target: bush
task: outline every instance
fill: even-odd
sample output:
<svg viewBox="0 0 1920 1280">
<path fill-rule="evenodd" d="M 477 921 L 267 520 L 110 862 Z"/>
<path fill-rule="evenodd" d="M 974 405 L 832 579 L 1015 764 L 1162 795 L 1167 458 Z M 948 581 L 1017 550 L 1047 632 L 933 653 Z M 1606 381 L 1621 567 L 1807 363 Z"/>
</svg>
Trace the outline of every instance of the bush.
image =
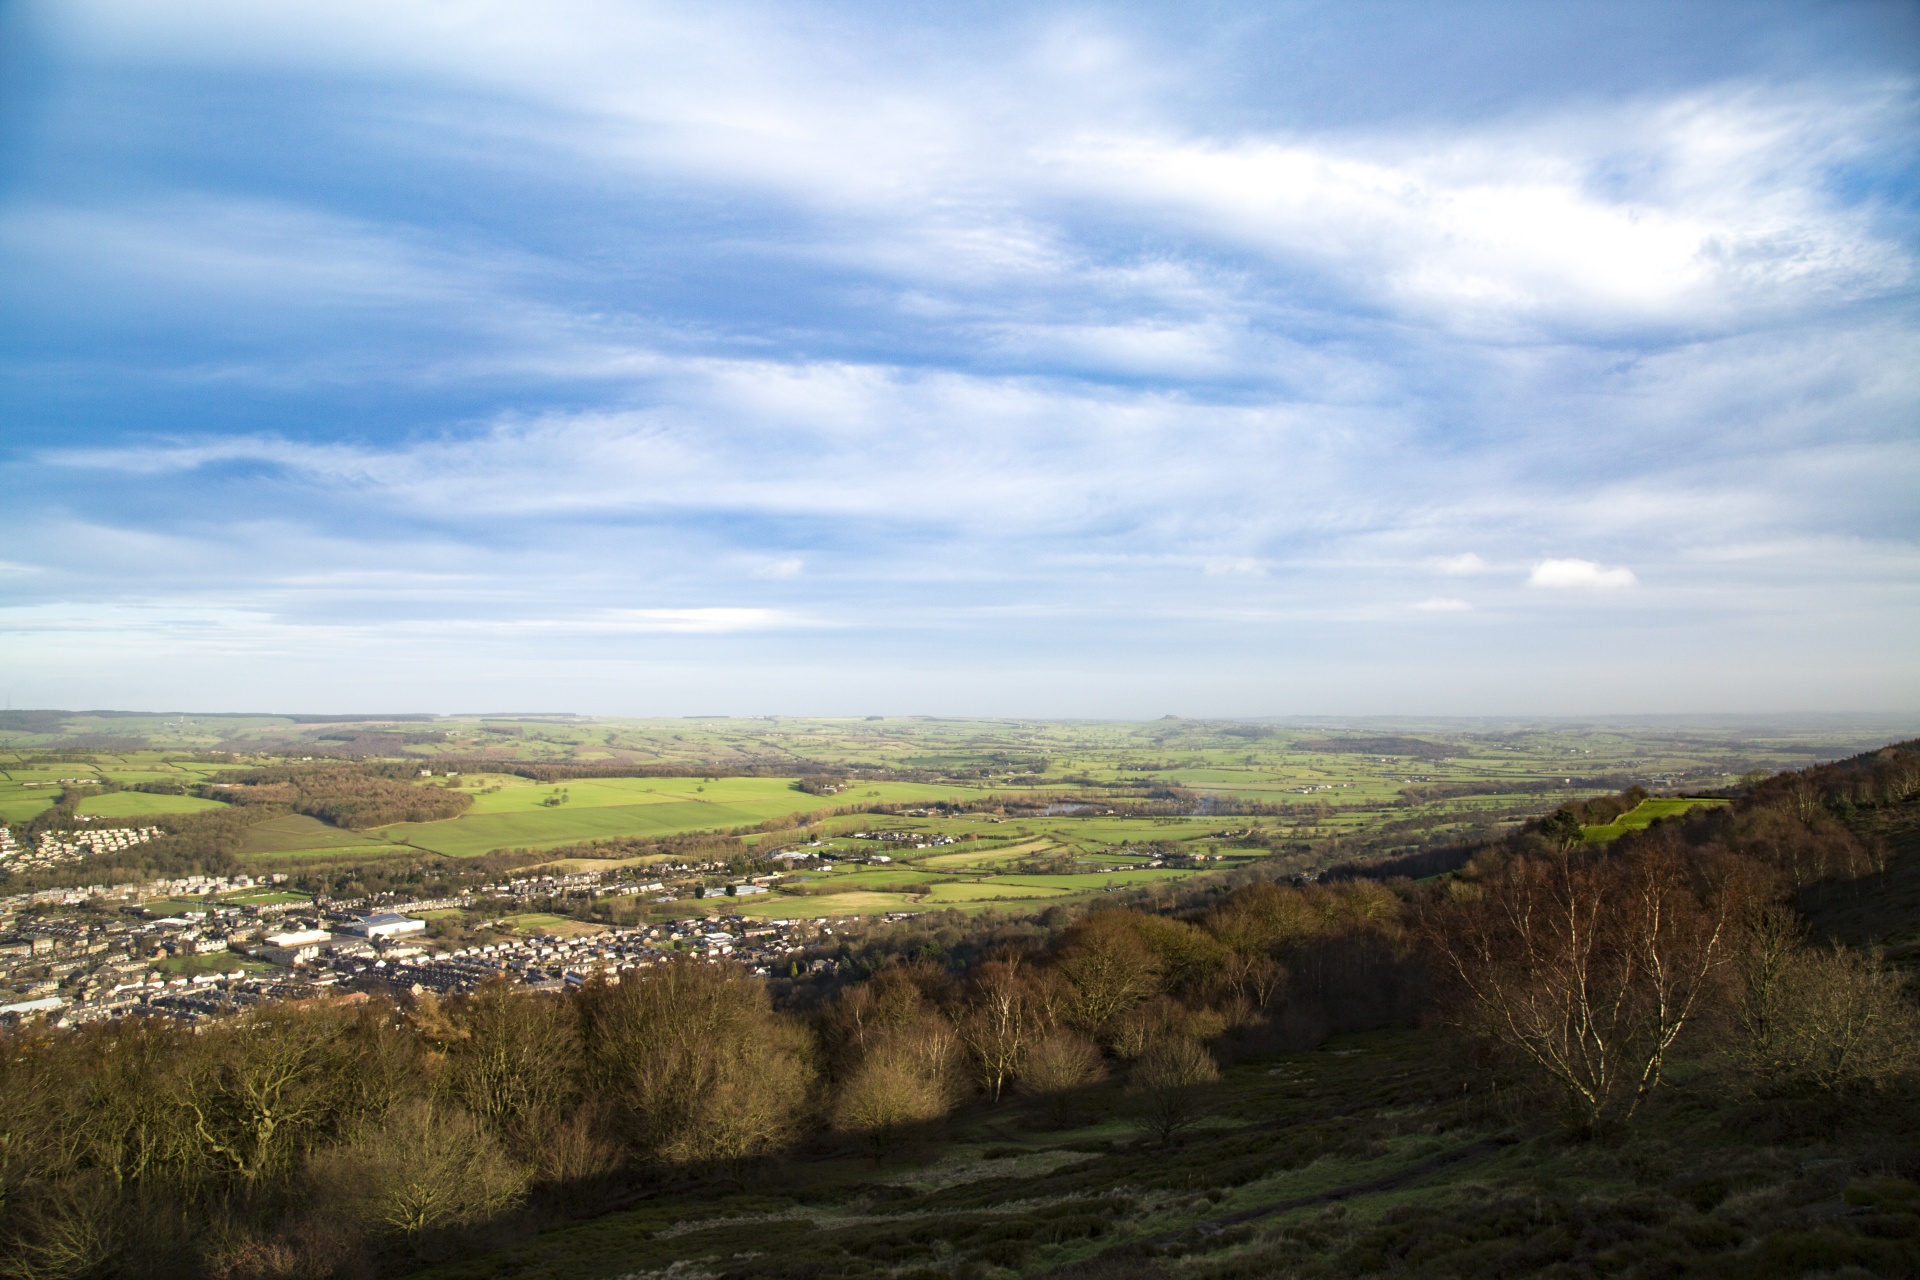
<svg viewBox="0 0 1920 1280">
<path fill-rule="evenodd" d="M 1903 981 L 1873 958 L 1844 948 L 1821 950 L 1793 948 L 1776 965 L 1751 979 L 1742 1011 L 1745 1036 L 1737 1058 L 1763 1092 L 1784 1093 L 1812 1090 L 1831 1093 L 1881 1089 L 1920 1070 L 1920 1013 L 1906 996 Z"/>
<path fill-rule="evenodd" d="M 1195 1123 L 1203 1114 L 1201 1087 L 1221 1080 L 1219 1068 L 1203 1045 L 1187 1038 L 1167 1038 L 1148 1047 L 1129 1073 L 1129 1090 L 1135 1097 L 1134 1113 L 1138 1124 L 1162 1142 L 1170 1141 L 1177 1133 Z"/>
<path fill-rule="evenodd" d="M 310 1169 L 322 1205 L 375 1233 L 394 1233 L 416 1242 L 425 1232 L 476 1223 L 516 1205 L 525 1190 L 526 1176 L 505 1154 L 486 1126 L 453 1105 L 414 1099 L 398 1106 L 379 1123 L 363 1125 L 347 1143 L 320 1151 Z"/>
</svg>

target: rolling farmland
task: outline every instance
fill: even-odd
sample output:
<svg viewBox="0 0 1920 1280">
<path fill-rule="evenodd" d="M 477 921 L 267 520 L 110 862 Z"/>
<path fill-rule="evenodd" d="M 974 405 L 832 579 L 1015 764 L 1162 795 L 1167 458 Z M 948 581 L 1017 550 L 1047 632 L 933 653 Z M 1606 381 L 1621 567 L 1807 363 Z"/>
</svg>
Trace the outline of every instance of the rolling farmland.
<svg viewBox="0 0 1920 1280">
<path fill-rule="evenodd" d="M 825 856 L 772 892 L 729 904 L 746 914 L 782 916 L 951 909 L 1029 911 L 1265 860 L 1284 874 L 1308 873 L 1348 858 L 1486 837 L 1566 800 L 1643 785 L 1656 797 L 1587 837 L 1600 841 L 1687 807 L 1673 795 L 1725 786 L 1749 771 L 1839 755 L 1892 732 L 1884 725 L 1779 727 L 1551 722 L 1318 722 L 1303 724 L 1186 720 L 1090 723 L 912 718 L 623 720 L 576 717 L 439 717 L 305 724 L 288 717 L 123 717 L 72 714 L 66 732 L 146 738 L 142 749 L 44 754 L 27 734 L 0 730 L 0 818 L 23 825 L 67 796 L 80 818 L 191 817 L 223 809 L 217 798 L 124 791 L 87 794 L 90 785 L 157 783 L 192 791 L 237 769 L 323 766 L 334 743 L 348 743 L 361 759 L 406 762 L 397 777 L 471 796 L 471 808 L 454 818 L 350 830 L 295 813 L 247 826 L 234 856 L 242 870 L 337 875 L 357 867 L 402 869 L 513 852 L 518 864 L 553 849 L 555 871 L 640 867 L 651 857 L 634 843 L 713 833 L 738 838 L 755 859 L 786 849 Z M 596 842 L 626 842 L 596 858 Z"/>
</svg>

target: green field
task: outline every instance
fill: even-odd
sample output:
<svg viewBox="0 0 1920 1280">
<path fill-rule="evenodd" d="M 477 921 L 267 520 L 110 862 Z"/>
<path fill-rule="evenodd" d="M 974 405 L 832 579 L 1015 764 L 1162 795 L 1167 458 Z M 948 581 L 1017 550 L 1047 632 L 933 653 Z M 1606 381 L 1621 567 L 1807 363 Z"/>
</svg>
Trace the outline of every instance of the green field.
<svg viewBox="0 0 1920 1280">
<path fill-rule="evenodd" d="M 76 812 L 82 815 L 120 818 L 191 813 L 228 808 L 222 802 L 191 796 L 122 791 L 87 797 L 78 804 Z"/>
<path fill-rule="evenodd" d="M 473 856 L 507 848 L 541 849 L 582 842 L 627 837 L 652 838 L 701 831 L 752 826 L 791 814 L 819 812 L 854 804 L 908 804 L 979 796 L 978 790 L 963 787 L 883 783 L 860 786 L 842 796 L 820 797 L 796 791 L 788 778 L 659 779 L 627 778 L 578 780 L 560 786 L 490 776 L 476 794 L 473 811 L 442 822 L 398 824 L 378 829 L 379 838 L 453 856 Z M 563 795 L 566 803 L 547 803 Z"/>
<path fill-rule="evenodd" d="M 532 935 L 548 935 L 570 937 L 596 934 L 605 931 L 605 926 L 586 923 L 552 913 L 524 913 L 503 918 L 501 922 L 518 933 Z"/>
<path fill-rule="evenodd" d="M 335 827 L 308 816 L 295 814 L 273 819 L 247 828 L 240 852 L 244 854 L 290 853 L 353 848 L 364 846 L 391 845 L 391 841 L 360 832 Z"/>
<path fill-rule="evenodd" d="M 797 897 L 777 894 L 757 895 L 743 899 L 710 897 L 696 902 L 675 903 L 675 914 L 685 907 L 695 911 L 712 910 L 766 919 L 807 919 L 916 910 L 915 906 L 901 895 L 870 892 L 852 891 L 843 893 Z"/>
<path fill-rule="evenodd" d="M 1073 891 L 1066 888 L 1013 883 L 1005 878 L 983 881 L 960 881 L 936 883 L 932 892 L 922 900 L 923 905 L 938 906 L 954 903 L 1020 901 L 1035 901 L 1073 896 Z"/>
<path fill-rule="evenodd" d="M 368 721 L 353 732 L 391 735 L 393 759 L 410 756 L 439 775 L 419 785 L 455 786 L 473 798 L 470 811 L 446 821 L 347 831 L 306 816 L 281 817 L 248 828 L 238 855 L 249 871 L 288 870 L 315 890 L 394 863 L 710 832 L 739 834 L 762 851 L 802 846 L 842 860 L 885 853 L 893 863 L 810 871 L 805 878 L 835 899 L 775 897 L 772 904 L 807 903 L 816 914 L 1006 906 L 1024 910 L 1182 879 L 1198 871 L 1147 866 L 1150 852 L 1215 855 L 1210 871 L 1266 860 L 1272 875 L 1308 874 L 1338 861 L 1489 838 L 1562 802 L 1639 785 L 1657 792 L 1725 786 L 1751 770 L 1833 757 L 1898 735 L 1888 728 L 1782 728 L 1536 721 L 1233 722 L 1170 718 L 1143 722 L 1068 722 L 901 718 L 660 720 L 450 717 L 405 742 L 417 721 Z M 71 715 L 62 732 L 148 738 L 150 749 L 36 758 L 30 735 L 0 733 L 0 815 L 20 822 L 55 802 L 60 778 L 198 783 L 229 769 L 284 762 L 289 745 L 311 737 L 315 759 L 342 727 L 270 717 L 130 717 Z M 712 775 L 590 778 L 545 784 L 508 771 L 508 762 L 712 768 Z M 84 798 L 82 812 L 104 816 L 211 808 L 210 802 L 123 792 Z M 1663 798 L 1586 835 L 1606 840 L 1691 804 Z M 181 750 L 252 739 L 279 752 L 195 762 Z M 970 813 L 867 813 L 868 807 L 914 808 L 945 800 L 986 802 Z M 832 795 L 801 792 L 789 776 L 760 776 L 791 766 L 833 786 Z M 622 861 L 564 859 L 564 870 L 611 870 Z M 883 844 L 851 837 L 875 828 L 902 835 Z M 741 909 L 764 915 L 769 904 L 742 902 Z M 919 781 L 882 780 L 904 770 Z"/>
<path fill-rule="evenodd" d="M 1701 798 L 1651 798 L 1642 801 L 1634 808 L 1608 824 L 1582 828 L 1583 839 L 1590 843 L 1603 843 L 1616 839 L 1630 831 L 1646 829 L 1656 821 L 1682 814 L 1694 808 L 1719 806 L 1730 802 L 1721 799 Z"/>
</svg>

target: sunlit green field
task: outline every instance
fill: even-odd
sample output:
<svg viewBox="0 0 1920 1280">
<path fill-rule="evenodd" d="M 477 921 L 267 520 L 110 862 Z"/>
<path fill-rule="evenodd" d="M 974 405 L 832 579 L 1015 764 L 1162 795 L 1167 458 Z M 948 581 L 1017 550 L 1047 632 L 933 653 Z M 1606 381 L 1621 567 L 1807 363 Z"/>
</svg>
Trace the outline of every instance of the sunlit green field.
<svg viewBox="0 0 1920 1280">
<path fill-rule="evenodd" d="M 504 917 L 502 922 L 520 934 L 538 934 L 568 937 L 593 935 L 604 931 L 604 926 L 579 921 L 555 914 L 535 912 Z"/>
<path fill-rule="evenodd" d="M 130 817 L 190 813 L 227 808 L 222 802 L 191 796 L 159 794 L 124 791 L 91 796 L 81 801 L 76 810 L 79 814 L 103 817 Z"/>
<path fill-rule="evenodd" d="M 1585 827 L 1581 834 L 1588 843 L 1603 843 L 1615 839 L 1629 831 L 1646 829 L 1658 820 L 1682 814 L 1694 808 L 1724 805 L 1728 801 L 1716 799 L 1673 798 L 1652 798 L 1640 802 L 1636 807 L 1609 824 Z"/>
<path fill-rule="evenodd" d="M 51 789 L 27 788 L 17 783 L 10 784 L 0 783 L 0 820 L 9 823 L 26 823 L 54 805 L 59 793 Z"/>
<path fill-rule="evenodd" d="M 762 919 L 809 919 L 825 917 L 885 913 L 916 909 L 900 895 L 856 891 L 852 892 L 800 897 L 775 894 L 757 895 L 742 899 L 722 898 L 675 904 L 678 911 L 688 908 L 724 911 Z"/>
<path fill-rule="evenodd" d="M 60 779 L 102 779 L 129 785 L 144 782 L 167 782 L 191 786 L 234 766 L 169 760 L 163 751 L 90 754 L 82 759 L 38 760 L 18 752 L 0 751 L 0 821 L 24 824 L 55 805 L 62 793 Z M 222 807 L 218 802 L 189 797 L 139 793 L 110 793 L 83 797 L 77 812 L 93 816 L 116 817 L 187 813 Z"/>
<path fill-rule="evenodd" d="M 1184 869 L 1154 868 L 1149 869 L 1079 874 L 1037 875 L 1010 875 L 995 877 L 995 883 L 1075 890 L 1096 889 L 1111 886 L 1133 887 L 1159 880 L 1178 880 L 1202 873 L 1198 870 Z"/>
</svg>

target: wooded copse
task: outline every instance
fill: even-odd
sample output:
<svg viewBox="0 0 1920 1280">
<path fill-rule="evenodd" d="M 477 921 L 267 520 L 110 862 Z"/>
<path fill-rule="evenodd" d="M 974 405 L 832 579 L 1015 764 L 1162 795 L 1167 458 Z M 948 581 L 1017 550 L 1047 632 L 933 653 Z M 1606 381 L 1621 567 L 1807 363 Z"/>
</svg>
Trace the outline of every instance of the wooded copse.
<svg viewBox="0 0 1920 1280">
<path fill-rule="evenodd" d="M 1461 1086 L 1526 1099 L 1527 1114 L 1584 1138 L 1635 1124 L 1682 1072 L 1729 1096 L 1846 1108 L 1911 1091 L 1920 1065 L 1920 1020 L 1905 982 L 1870 954 L 1810 944 L 1790 904 L 1796 888 L 1874 875 L 1886 856 L 1860 818 L 1911 814 L 1920 790 L 1920 753 L 1909 743 L 1866 758 L 1755 783 L 1731 805 L 1667 820 L 1602 847 L 1584 844 L 1554 815 L 1477 850 L 1455 875 L 1429 882 L 1280 883 L 1242 874 L 1155 912 L 1125 905 L 1057 918 L 1048 930 L 987 925 L 963 946 L 849 956 L 858 975 L 817 988 L 794 983 L 778 1008 L 766 983 L 728 966 L 676 963 L 561 995 L 498 985 L 448 1001 L 402 993 L 271 1008 L 195 1030 L 133 1019 L 72 1032 L 18 1031 L 0 1040 L 0 1247 L 15 1275 L 341 1276 L 487 1244 L 493 1233 L 615 1204 L 671 1177 L 744 1175 L 753 1163 L 825 1145 L 855 1143 L 879 1157 L 958 1108 L 993 1107 L 1012 1095 L 1047 1100 L 1066 1122 L 1083 1093 L 1115 1081 L 1143 1142 L 1175 1143 L 1201 1113 L 1220 1065 L 1314 1044 L 1331 1032 L 1424 1023 L 1473 1063 Z"/>
<path fill-rule="evenodd" d="M 473 805 L 472 795 L 443 787 L 414 785 L 409 779 L 415 770 L 409 765 L 360 765 L 349 766 L 264 769 L 237 773 L 201 789 L 207 796 L 234 804 L 277 804 L 343 828 L 362 829 L 402 822 L 427 822 L 455 818 Z"/>
</svg>

